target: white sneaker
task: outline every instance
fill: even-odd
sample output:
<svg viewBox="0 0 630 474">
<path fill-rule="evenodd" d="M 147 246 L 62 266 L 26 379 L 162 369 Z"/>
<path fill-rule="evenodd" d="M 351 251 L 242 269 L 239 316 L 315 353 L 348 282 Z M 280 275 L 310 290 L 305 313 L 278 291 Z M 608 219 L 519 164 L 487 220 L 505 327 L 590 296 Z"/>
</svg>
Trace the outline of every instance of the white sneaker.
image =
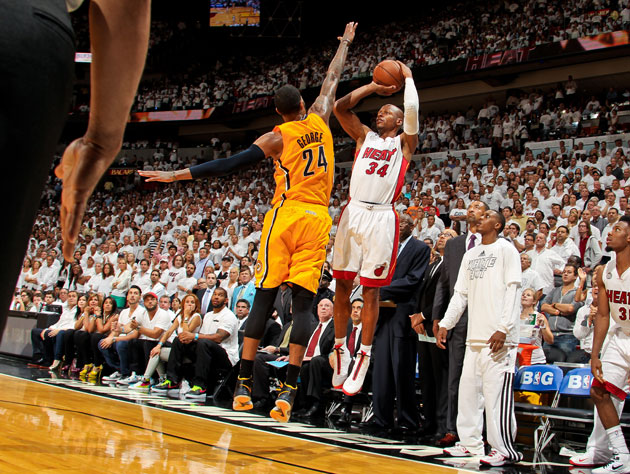
<svg viewBox="0 0 630 474">
<path fill-rule="evenodd" d="M 129 389 L 132 390 L 140 392 L 149 393 L 151 385 L 151 384 L 150 380 L 147 380 L 143 378 L 141 380 L 134 384 L 129 386 Z"/>
<path fill-rule="evenodd" d="M 351 360 L 350 353 L 345 344 L 340 344 L 335 346 L 330 356 L 330 359 L 333 370 L 332 386 L 336 389 L 341 389 L 348 376 L 348 370 Z"/>
<path fill-rule="evenodd" d="M 343 385 L 343 391 L 345 395 L 352 396 L 360 392 L 367 373 L 370 361 L 370 355 L 363 351 L 359 351 L 355 357 L 355 361 L 352 372 L 345 381 Z"/>
<path fill-rule="evenodd" d="M 484 465 L 497 467 L 502 466 L 508 464 L 513 464 L 518 462 L 523 459 L 521 453 L 517 453 L 518 455 L 518 459 L 513 459 L 505 456 L 494 449 L 492 449 L 489 455 L 485 456 L 480 459 L 480 463 Z"/>
<path fill-rule="evenodd" d="M 630 454 L 614 453 L 609 463 L 604 466 L 592 470 L 592 474 L 613 474 L 630 473 Z"/>
<path fill-rule="evenodd" d="M 122 377 L 120 373 L 117 371 L 116 371 L 108 376 L 106 376 L 102 377 L 102 381 L 111 383 L 112 382 L 116 382 Z"/>
<path fill-rule="evenodd" d="M 594 467 L 603 465 L 607 463 L 610 459 L 610 454 L 593 449 L 589 449 L 584 453 L 577 454 L 571 457 L 569 461 L 571 465 L 581 467 Z"/>
<path fill-rule="evenodd" d="M 463 457 L 474 456 L 475 454 L 468 450 L 465 446 L 458 442 L 454 446 L 446 448 L 443 451 L 444 454 L 454 457 Z"/>
<path fill-rule="evenodd" d="M 116 383 L 120 385 L 126 385 L 126 386 L 135 384 L 141 380 L 141 377 L 140 377 L 134 372 L 133 371 L 129 377 L 119 379 Z"/>
</svg>

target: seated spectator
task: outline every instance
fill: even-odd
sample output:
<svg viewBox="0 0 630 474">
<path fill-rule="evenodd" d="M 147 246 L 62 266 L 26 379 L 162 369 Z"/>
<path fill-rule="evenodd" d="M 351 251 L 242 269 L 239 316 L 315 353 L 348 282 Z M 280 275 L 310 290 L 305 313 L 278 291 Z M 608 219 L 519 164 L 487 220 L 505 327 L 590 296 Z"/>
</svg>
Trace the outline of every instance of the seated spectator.
<svg viewBox="0 0 630 474">
<path fill-rule="evenodd" d="M 238 362 L 238 351 L 237 332 L 238 322 L 234 313 L 227 308 L 227 290 L 217 287 L 212 297 L 212 311 L 205 315 L 199 332 L 194 334 L 189 331 L 182 332 L 173 342 L 168 361 L 166 381 L 151 388 L 151 393 L 162 396 L 178 394 L 183 376 L 184 358 L 191 360 L 194 366 L 194 374 L 191 391 L 186 394 L 186 399 L 197 400 L 205 400 L 208 385 L 216 380 L 216 373 L 220 370 L 228 370 Z"/>
<path fill-rule="evenodd" d="M 521 296 L 520 337 L 518 352 L 518 366 L 546 364 L 545 354 L 542 348 L 544 342 L 550 344 L 554 343 L 554 337 L 549 327 L 546 317 L 541 313 L 536 310 L 538 301 L 536 298 L 537 293 L 532 287 L 526 287 Z"/>
<path fill-rule="evenodd" d="M 65 331 L 73 329 L 78 315 L 78 295 L 76 291 L 70 291 L 68 294 L 67 305 L 59 318 L 58 322 L 44 329 L 37 328 L 31 329 L 31 339 L 33 350 L 33 366 L 49 368 L 52 370 L 60 369 L 62 362 L 64 351 L 64 335 Z"/>
<path fill-rule="evenodd" d="M 598 286 L 594 285 L 591 290 L 591 297 L 587 299 L 587 303 L 579 309 L 577 313 L 573 330 L 573 335 L 578 339 L 580 347 L 568 355 L 566 362 L 586 364 L 590 362 L 594 329 L 594 319 L 598 310 Z"/>
<path fill-rule="evenodd" d="M 333 370 L 328 360 L 334 344 L 333 304 L 331 300 L 323 297 L 318 304 L 317 311 L 319 322 L 309 340 L 300 371 L 300 388 L 298 392 L 298 404 L 303 407 L 300 411 L 296 412 L 296 416 L 311 418 L 323 414 L 324 405 L 322 401 L 324 388 L 330 387 Z"/>
<path fill-rule="evenodd" d="M 98 294 L 94 293 L 87 298 L 87 303 L 81 315 L 76 322 L 72 343 L 76 351 L 77 358 L 76 367 L 84 380 L 93 366 L 93 356 L 90 344 L 91 335 L 94 331 L 96 327 L 96 319 L 101 313 L 101 301 Z"/>
<path fill-rule="evenodd" d="M 91 361 L 84 366 L 79 375 L 80 381 L 87 381 L 91 383 L 97 383 L 100 379 L 102 372 L 104 361 L 99 345 L 100 341 L 108 336 L 118 319 L 118 313 L 116 303 L 113 298 L 109 297 L 103 301 L 99 310 L 94 310 L 94 318 L 92 322 L 88 321 L 87 327 L 90 337 L 88 343 L 91 357 L 87 355 L 87 350 L 81 346 L 87 342 L 82 341 L 77 344 L 77 350 L 82 351 L 86 360 Z"/>
<path fill-rule="evenodd" d="M 544 299 L 541 308 L 547 318 L 549 327 L 554 337 L 553 343 L 544 343 L 543 349 L 548 363 L 566 362 L 567 358 L 576 348 L 578 341 L 573 334 L 573 329 L 577 312 L 583 303 L 575 301 L 575 283 L 577 279 L 577 264 L 567 264 L 564 268 L 562 275 L 562 286 L 554 288 Z"/>
<path fill-rule="evenodd" d="M 175 317 L 167 331 L 163 332 L 159 339 L 158 343 L 152 347 L 146 369 L 140 381 L 130 386 L 130 389 L 144 392 L 148 392 L 151 386 L 151 381 L 156 369 L 161 379 L 166 375 L 165 364 L 168 360 L 174 339 L 184 332 L 189 332 L 193 334 L 197 334 L 201 327 L 202 319 L 199 306 L 199 301 L 195 295 L 187 295 L 183 298 L 182 305 L 182 311 Z"/>
<path fill-rule="evenodd" d="M 116 383 L 120 380 L 124 380 L 132 376 L 132 372 L 141 372 L 134 361 L 129 346 L 132 340 L 138 338 L 138 332 L 137 327 L 132 327 L 132 322 L 141 317 L 146 311 L 139 303 L 141 296 L 141 292 L 140 288 L 136 286 L 129 287 L 126 297 L 128 307 L 122 310 L 115 325 L 108 336 L 100 341 L 99 346 L 103 356 L 107 364 L 114 372 L 108 376 L 102 378 L 103 382 L 110 383 Z"/>
</svg>

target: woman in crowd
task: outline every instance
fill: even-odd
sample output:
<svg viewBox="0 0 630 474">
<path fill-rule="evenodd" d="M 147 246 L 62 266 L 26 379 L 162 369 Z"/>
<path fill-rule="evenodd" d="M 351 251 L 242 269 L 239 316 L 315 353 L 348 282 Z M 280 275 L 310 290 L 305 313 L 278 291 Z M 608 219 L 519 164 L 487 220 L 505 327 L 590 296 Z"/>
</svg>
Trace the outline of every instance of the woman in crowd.
<svg viewBox="0 0 630 474">
<path fill-rule="evenodd" d="M 103 265 L 101 280 L 99 283 L 97 291 L 101 298 L 105 298 L 111 295 L 112 289 L 112 283 L 115 277 L 115 273 L 113 265 L 108 262 Z"/>
<path fill-rule="evenodd" d="M 26 283 L 25 278 L 29 273 L 31 269 L 32 263 L 32 262 L 31 258 L 27 256 L 24 260 L 23 265 L 23 267 L 20 274 L 18 278 L 18 281 L 16 285 L 16 288 L 21 288 L 26 285 L 24 284 Z"/>
<path fill-rule="evenodd" d="M 70 275 L 66 280 L 63 287 L 69 290 L 69 291 L 74 290 L 82 294 L 85 290 L 85 284 L 87 281 L 83 274 L 83 269 L 79 263 L 73 263 L 71 267 Z"/>
<path fill-rule="evenodd" d="M 41 267 L 41 263 L 38 259 L 33 260 L 31 268 L 24 278 L 26 288 L 32 290 L 41 290 L 41 285 L 39 282 L 39 280 L 42 276 L 40 272 Z"/>
<path fill-rule="evenodd" d="M 127 252 L 125 256 L 125 261 L 126 259 L 127 266 L 131 272 L 133 274 L 136 270 L 136 260 L 135 255 L 131 252 Z"/>
<path fill-rule="evenodd" d="M 248 244 L 247 255 L 252 263 L 257 261 L 258 252 L 258 249 L 255 243 L 253 242 L 249 242 Z"/>
<path fill-rule="evenodd" d="M 209 257 L 215 266 L 220 265 L 224 254 L 224 250 L 223 250 L 221 241 L 217 239 L 213 241 L 212 246 L 209 253 Z"/>
<path fill-rule="evenodd" d="M 157 369 L 160 379 L 165 376 L 165 365 L 168 361 L 173 340 L 180 334 L 185 331 L 195 334 L 199 332 L 202 322 L 202 317 L 200 313 L 200 302 L 196 295 L 190 294 L 184 296 L 181 305 L 181 309 L 178 313 L 169 329 L 163 333 L 158 343 L 150 352 L 150 358 L 143 376 L 141 380 L 130 387 L 132 390 L 149 391 L 151 384 L 151 379 Z"/>
<path fill-rule="evenodd" d="M 172 299 L 171 304 L 171 310 L 175 316 L 179 315 L 181 311 L 181 300 L 176 296 Z"/>
<path fill-rule="evenodd" d="M 173 259 L 173 263 L 172 267 L 166 273 L 166 293 L 170 298 L 177 293 L 177 286 L 181 278 L 185 277 L 185 269 L 183 266 L 183 256 L 178 254 Z"/>
<path fill-rule="evenodd" d="M 577 209 L 571 209 L 569 213 L 569 215 L 567 219 L 567 227 L 571 232 L 571 229 L 577 225 L 579 220 L 579 213 Z"/>
<path fill-rule="evenodd" d="M 583 264 L 583 269 L 589 277 L 594 267 L 598 264 L 602 257 L 602 253 L 600 245 L 597 239 L 592 234 L 591 227 L 589 223 L 582 221 L 578 224 L 578 230 L 579 242 L 578 246 Z"/>
<path fill-rule="evenodd" d="M 87 308 L 87 295 L 79 293 L 77 301 L 76 316 L 73 327 L 63 332 L 64 364 L 61 371 L 66 372 L 77 367 L 73 363 L 75 356 L 74 333 L 82 328 L 84 319 L 84 315 Z"/>
<path fill-rule="evenodd" d="M 528 365 L 545 364 L 546 360 L 544 352 L 542 348 L 543 341 L 552 344 L 554 339 L 553 335 L 550 329 L 545 315 L 536 310 L 537 303 L 535 289 L 528 288 L 523 291 L 521 298 L 521 303 L 522 309 L 520 319 L 520 338 L 518 352 L 518 366 Z"/>
<path fill-rule="evenodd" d="M 193 263 L 191 264 L 195 265 L 195 256 L 193 250 L 187 250 L 184 254 L 184 268 L 189 263 Z"/>
<path fill-rule="evenodd" d="M 229 268 L 228 279 L 223 280 L 220 286 L 226 289 L 228 296 L 228 301 L 231 301 L 232 294 L 235 288 L 239 285 L 238 281 L 239 273 L 239 269 L 236 265 Z"/>
<path fill-rule="evenodd" d="M 90 342 L 90 338 L 96 327 L 96 317 L 101 314 L 101 300 L 98 294 L 92 293 L 87 297 L 87 304 L 75 326 L 75 330 L 73 339 L 73 343 L 76 350 L 77 360 L 76 366 L 85 380 L 87 374 L 93 365 L 93 357 Z"/>
<path fill-rule="evenodd" d="M 112 289 L 111 296 L 116 301 L 117 307 L 124 308 L 126 303 L 126 294 L 130 286 L 131 280 L 131 273 L 129 269 L 125 258 L 118 258 L 118 267 L 119 271 L 112 281 L 111 285 Z"/>
<path fill-rule="evenodd" d="M 449 216 L 454 226 L 459 226 L 459 235 L 467 232 L 466 218 L 467 212 L 466 206 L 464 200 L 459 197 L 456 202 L 455 208 L 450 211 Z"/>
<path fill-rule="evenodd" d="M 90 334 L 90 346 L 92 357 L 92 366 L 84 367 L 85 373 L 81 370 L 80 377 L 84 381 L 87 375 L 88 382 L 95 383 L 101 378 L 104 361 L 102 354 L 99 348 L 99 344 L 101 340 L 108 336 L 118 319 L 118 312 L 115 300 L 111 297 L 106 297 L 103 302 L 100 311 L 95 311 L 94 314 L 95 319 L 94 322 L 95 327 Z"/>
</svg>

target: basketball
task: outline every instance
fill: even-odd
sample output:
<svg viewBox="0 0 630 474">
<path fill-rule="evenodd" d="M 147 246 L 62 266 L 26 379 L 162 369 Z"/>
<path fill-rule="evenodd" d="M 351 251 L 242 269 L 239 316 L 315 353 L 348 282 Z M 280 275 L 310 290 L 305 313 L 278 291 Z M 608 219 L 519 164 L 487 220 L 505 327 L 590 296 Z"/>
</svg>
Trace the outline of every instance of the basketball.
<svg viewBox="0 0 630 474">
<path fill-rule="evenodd" d="M 375 66 L 373 73 L 373 79 L 376 84 L 387 86 L 395 86 L 398 90 L 404 85 L 404 78 L 400 64 L 393 60 L 384 60 Z"/>
</svg>

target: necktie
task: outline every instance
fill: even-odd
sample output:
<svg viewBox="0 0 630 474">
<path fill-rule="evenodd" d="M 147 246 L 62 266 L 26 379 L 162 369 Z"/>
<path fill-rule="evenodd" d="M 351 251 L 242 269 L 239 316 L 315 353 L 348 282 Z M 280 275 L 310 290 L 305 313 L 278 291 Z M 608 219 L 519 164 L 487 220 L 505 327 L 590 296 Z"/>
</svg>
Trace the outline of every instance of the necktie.
<svg viewBox="0 0 630 474">
<path fill-rule="evenodd" d="M 202 301 L 202 315 L 206 314 L 208 310 L 208 306 L 211 296 L 213 292 L 212 292 L 209 287 L 205 292 Z"/>
<path fill-rule="evenodd" d="M 283 347 L 284 348 L 289 347 L 290 336 L 291 334 L 293 322 L 289 323 L 291 324 L 290 326 L 287 330 L 281 343 L 279 347 Z"/>
<path fill-rule="evenodd" d="M 307 357 L 312 357 L 315 351 L 316 347 L 318 343 L 322 328 L 322 323 L 320 323 L 318 327 L 312 336 L 305 355 Z"/>
<path fill-rule="evenodd" d="M 348 340 L 348 341 L 347 345 L 351 356 L 354 356 L 355 350 L 356 337 L 357 327 L 354 327 Z"/>
<path fill-rule="evenodd" d="M 471 237 L 468 245 L 467 250 L 469 250 L 475 247 L 476 234 L 471 234 Z"/>
</svg>

